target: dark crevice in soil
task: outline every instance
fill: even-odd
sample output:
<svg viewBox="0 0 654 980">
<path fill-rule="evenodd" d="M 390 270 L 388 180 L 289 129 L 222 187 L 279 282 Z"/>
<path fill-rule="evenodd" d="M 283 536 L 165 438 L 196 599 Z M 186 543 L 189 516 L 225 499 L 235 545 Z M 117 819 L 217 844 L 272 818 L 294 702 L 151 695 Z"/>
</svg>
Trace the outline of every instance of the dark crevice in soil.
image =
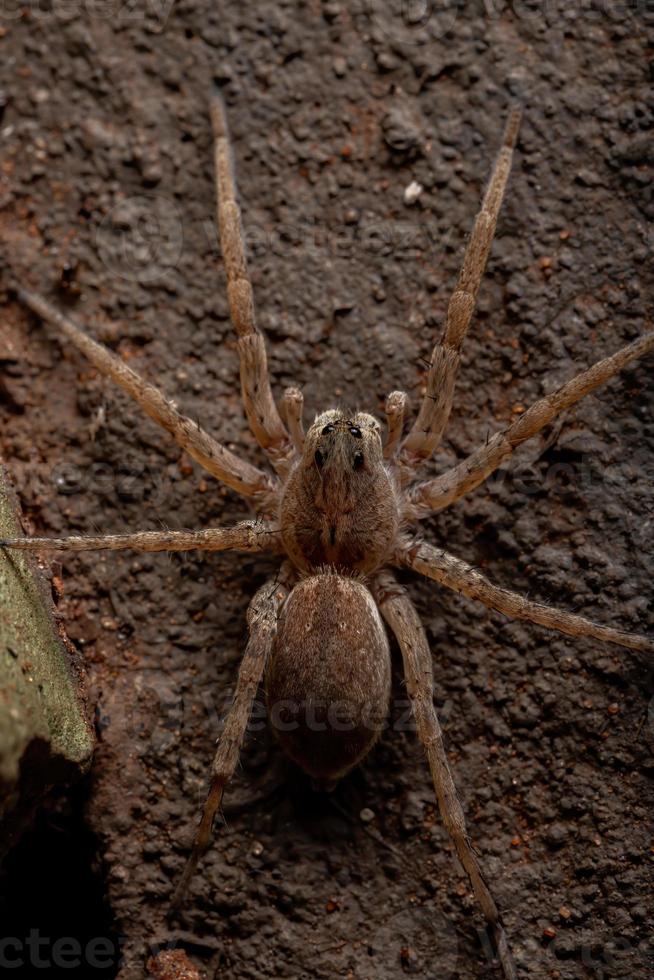
<svg viewBox="0 0 654 980">
<path fill-rule="evenodd" d="M 0 877 L 0 920 L 2 924 L 2 942 L 0 946 L 0 970 L 10 970 L 13 977 L 32 976 L 35 971 L 47 970 L 48 978 L 93 976 L 103 980 L 110 980 L 117 975 L 120 946 L 110 911 L 105 901 L 103 878 L 98 863 L 98 842 L 85 824 L 84 808 L 89 789 L 88 780 L 68 793 L 53 798 L 38 812 L 33 825 L 6 859 Z"/>
</svg>

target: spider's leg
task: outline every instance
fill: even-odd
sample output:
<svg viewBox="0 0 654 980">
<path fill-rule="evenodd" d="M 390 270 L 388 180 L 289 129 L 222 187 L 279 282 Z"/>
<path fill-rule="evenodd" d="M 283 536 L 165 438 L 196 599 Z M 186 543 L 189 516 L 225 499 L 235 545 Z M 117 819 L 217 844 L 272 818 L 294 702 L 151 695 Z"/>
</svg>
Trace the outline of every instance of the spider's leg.
<svg viewBox="0 0 654 980">
<path fill-rule="evenodd" d="M 284 553 L 278 526 L 262 521 L 246 521 L 229 528 L 211 528 L 198 531 L 178 530 L 153 531 L 95 536 L 73 536 L 62 538 L 16 538 L 0 539 L 0 548 L 25 551 L 42 551 L 51 550 L 73 552 L 104 550 L 133 550 L 141 552 L 182 551 L 196 550 L 211 551 L 236 550 L 253 553 L 267 551 Z"/>
<path fill-rule="evenodd" d="M 297 387 L 290 387 L 284 390 L 282 402 L 283 411 L 288 429 L 295 448 L 298 454 L 301 455 L 303 451 L 305 437 L 302 419 L 304 402 L 303 394 Z"/>
<path fill-rule="evenodd" d="M 221 246 L 227 277 L 227 289 L 232 322 L 237 333 L 242 394 L 245 410 L 251 430 L 279 473 L 286 474 L 295 455 L 295 449 L 275 404 L 270 385 L 264 337 L 256 326 L 253 295 L 246 259 L 240 208 L 237 202 L 230 144 L 224 104 L 221 96 L 217 90 L 212 93 L 210 109 L 214 138 L 217 202 L 217 215 Z"/>
<path fill-rule="evenodd" d="M 210 846 L 215 816 L 221 804 L 224 789 L 236 768 L 255 696 L 275 637 L 279 612 L 289 592 L 292 579 L 291 567 L 283 564 L 279 579 L 268 581 L 256 594 L 248 607 L 249 638 L 239 671 L 234 700 L 227 716 L 212 765 L 210 786 L 188 861 L 174 892 L 170 908 L 171 914 L 178 908 L 202 854 Z"/>
<path fill-rule="evenodd" d="M 411 600 L 389 571 L 378 574 L 374 587 L 375 597 L 383 617 L 394 634 L 401 649 L 407 693 L 410 697 L 418 735 L 426 751 L 442 820 L 454 844 L 460 861 L 469 877 L 475 897 L 492 931 L 495 946 L 506 978 L 512 980 L 517 976 L 497 906 L 482 872 L 468 835 L 463 811 L 445 752 L 442 733 L 433 702 L 433 682 L 431 656 L 425 632 Z"/>
<path fill-rule="evenodd" d="M 131 396 L 151 419 L 167 430 L 181 447 L 212 475 L 244 496 L 265 500 L 274 491 L 275 486 L 270 476 L 237 456 L 209 435 L 194 421 L 180 414 L 169 400 L 155 387 L 148 383 L 129 367 L 116 355 L 84 333 L 72 320 L 65 316 L 43 297 L 37 293 L 17 287 L 15 293 L 21 302 L 55 329 L 61 337 L 69 341 L 88 358 L 101 373 L 110 378 Z"/>
<path fill-rule="evenodd" d="M 436 479 L 417 484 L 409 490 L 405 514 L 406 519 L 419 519 L 446 507 L 478 486 L 506 460 L 519 445 L 536 434 L 559 414 L 617 373 L 633 360 L 642 357 L 654 348 L 654 331 L 641 337 L 612 355 L 598 362 L 534 404 L 503 432 L 499 432 L 460 463 Z"/>
<path fill-rule="evenodd" d="M 428 373 L 426 391 L 417 417 L 402 446 L 400 455 L 403 479 L 407 480 L 422 461 L 430 457 L 439 444 L 450 415 L 455 381 L 460 359 L 460 351 L 473 314 L 477 294 L 485 269 L 510 169 L 520 123 L 521 111 L 515 108 L 510 114 L 504 131 L 503 144 L 498 156 L 479 212 L 476 218 L 466 251 L 455 291 L 450 299 L 443 338 L 434 348 Z"/>
<path fill-rule="evenodd" d="M 385 413 L 387 420 L 387 437 L 383 452 L 384 458 L 389 460 L 395 457 L 399 448 L 408 402 L 408 395 L 402 391 L 393 391 L 387 396 L 385 407 Z"/>
<path fill-rule="evenodd" d="M 599 625 L 581 616 L 529 600 L 509 590 L 494 585 L 485 576 L 461 559 L 425 543 L 409 546 L 397 555 L 398 564 L 406 566 L 456 592 L 480 601 L 489 608 L 502 613 L 510 618 L 528 621 L 563 633 L 570 636 L 589 636 L 593 638 L 643 652 L 654 653 L 654 640 L 649 637 Z"/>
</svg>

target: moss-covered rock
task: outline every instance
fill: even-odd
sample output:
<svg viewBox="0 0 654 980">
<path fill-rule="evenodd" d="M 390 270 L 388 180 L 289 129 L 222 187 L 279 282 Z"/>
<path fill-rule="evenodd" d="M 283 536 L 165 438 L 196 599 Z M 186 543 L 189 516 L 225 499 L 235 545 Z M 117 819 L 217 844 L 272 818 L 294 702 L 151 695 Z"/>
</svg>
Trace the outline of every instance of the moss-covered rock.
<svg viewBox="0 0 654 980">
<path fill-rule="evenodd" d="M 71 648 L 55 612 L 48 584 L 34 559 L 27 554 L 0 549 L 0 809 L 1 849 L 9 846 L 34 806 L 52 785 L 77 779 L 89 766 L 93 748 L 93 737 L 71 656 Z M 8 482 L 6 470 L 0 465 L 0 538 L 22 534 L 18 504 Z"/>
</svg>

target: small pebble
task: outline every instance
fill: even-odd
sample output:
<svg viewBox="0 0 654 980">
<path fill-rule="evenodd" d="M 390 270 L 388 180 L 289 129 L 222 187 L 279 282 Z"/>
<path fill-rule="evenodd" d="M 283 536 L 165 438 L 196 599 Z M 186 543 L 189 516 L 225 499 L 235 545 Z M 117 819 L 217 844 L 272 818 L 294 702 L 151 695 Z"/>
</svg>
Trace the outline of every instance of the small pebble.
<svg viewBox="0 0 654 980">
<path fill-rule="evenodd" d="M 551 846 L 558 847 L 563 844 L 567 837 L 567 830 L 564 825 L 554 823 L 547 831 L 545 836 L 547 841 Z"/>
<path fill-rule="evenodd" d="M 323 5 L 323 16 L 329 21 L 334 21 L 340 17 L 342 9 L 340 4 L 331 0 L 327 0 L 329 1 Z"/>
<path fill-rule="evenodd" d="M 414 204 L 418 200 L 424 189 L 422 185 L 415 181 L 413 181 L 404 189 L 404 200 L 405 204 L 410 205 Z"/>
<path fill-rule="evenodd" d="M 415 950 L 411 947 L 402 947 L 400 951 L 400 958 L 403 966 L 409 970 L 409 972 L 414 972 L 418 963 L 418 957 Z"/>
<path fill-rule="evenodd" d="M 188 957 L 186 951 L 182 949 L 171 949 L 162 951 L 148 960 L 146 966 L 149 974 L 161 980 L 200 980 L 200 974 L 197 968 Z"/>
</svg>

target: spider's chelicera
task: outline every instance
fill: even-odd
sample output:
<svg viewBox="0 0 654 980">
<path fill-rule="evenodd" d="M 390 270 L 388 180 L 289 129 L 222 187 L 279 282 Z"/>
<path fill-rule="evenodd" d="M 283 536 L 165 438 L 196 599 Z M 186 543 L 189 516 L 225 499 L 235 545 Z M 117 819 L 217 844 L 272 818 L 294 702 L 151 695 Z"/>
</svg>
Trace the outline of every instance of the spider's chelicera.
<svg viewBox="0 0 654 980">
<path fill-rule="evenodd" d="M 1 543 L 10 548 L 81 551 L 104 548 L 149 551 L 198 549 L 277 553 L 284 558 L 278 576 L 259 590 L 248 607 L 249 639 L 239 672 L 236 692 L 213 763 L 210 786 L 191 855 L 172 902 L 176 906 L 210 837 L 225 785 L 234 772 L 258 685 L 264 679 L 268 714 L 286 753 L 324 788 L 331 787 L 365 756 L 380 733 L 389 704 L 391 676 L 387 626 L 398 641 L 418 735 L 427 755 L 440 812 L 491 931 L 505 977 L 516 974 L 498 910 L 468 836 L 433 703 L 431 655 L 423 627 L 405 590 L 396 580 L 392 568 L 410 568 L 503 614 L 575 636 L 587 636 L 646 652 L 654 649 L 651 639 L 595 624 L 580 616 L 534 602 L 495 585 L 461 559 L 421 540 L 411 529 L 417 521 L 444 508 L 476 488 L 522 444 L 575 402 L 654 347 L 654 333 L 649 333 L 586 370 L 534 405 L 448 472 L 419 483 L 415 474 L 438 446 L 450 414 L 461 347 L 470 322 L 505 189 L 520 122 L 519 110 L 510 113 L 500 150 L 466 250 L 457 285 L 449 303 L 443 336 L 434 348 L 422 402 L 412 427 L 403 435 L 407 395 L 394 391 L 386 401 L 387 437 L 372 414 L 334 409 L 321 413 L 304 434 L 301 391 L 287 388 L 279 410 L 271 393 L 264 339 L 256 326 L 223 104 L 217 92 L 211 101 L 220 234 L 231 316 L 238 338 L 243 402 L 251 430 L 273 467 L 275 476 L 241 459 L 176 410 L 170 401 L 39 295 L 18 286 L 14 291 L 23 303 L 82 351 L 102 373 L 114 380 L 208 472 L 250 500 L 259 517 L 227 529 L 146 532 L 98 537 L 11 539 Z"/>
</svg>

